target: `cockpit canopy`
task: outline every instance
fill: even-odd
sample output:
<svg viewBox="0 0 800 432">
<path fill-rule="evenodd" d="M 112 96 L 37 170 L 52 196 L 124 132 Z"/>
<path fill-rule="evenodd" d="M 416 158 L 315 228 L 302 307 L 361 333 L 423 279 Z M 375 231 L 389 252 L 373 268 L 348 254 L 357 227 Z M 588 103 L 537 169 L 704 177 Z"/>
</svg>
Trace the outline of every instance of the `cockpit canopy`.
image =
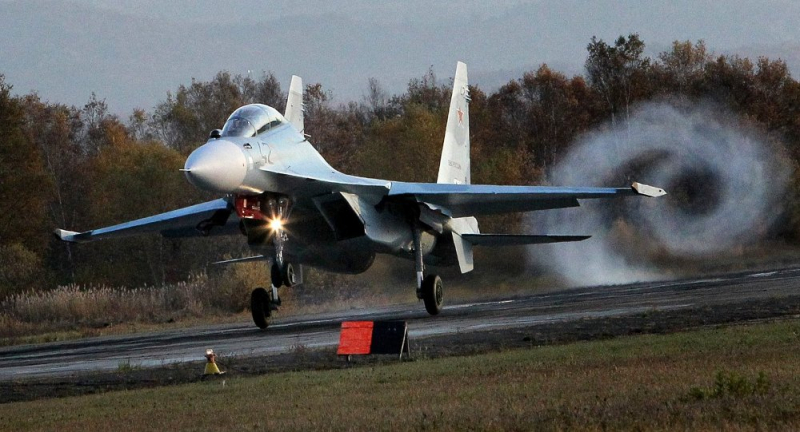
<svg viewBox="0 0 800 432">
<path fill-rule="evenodd" d="M 252 137 L 287 122 L 285 118 L 275 109 L 266 105 L 260 104 L 250 104 L 239 108 L 233 112 L 226 122 L 222 130 L 221 137 Z"/>
</svg>

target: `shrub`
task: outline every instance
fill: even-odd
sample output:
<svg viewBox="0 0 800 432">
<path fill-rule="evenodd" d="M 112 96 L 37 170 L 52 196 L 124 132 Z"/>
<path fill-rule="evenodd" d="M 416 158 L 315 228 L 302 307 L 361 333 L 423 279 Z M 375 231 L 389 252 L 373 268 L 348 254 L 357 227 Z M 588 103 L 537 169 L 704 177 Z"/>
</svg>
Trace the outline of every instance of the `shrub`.
<svg viewBox="0 0 800 432">
<path fill-rule="evenodd" d="M 740 398 L 749 396 L 766 394 L 772 385 L 762 370 L 755 380 L 751 382 L 748 378 L 735 372 L 718 371 L 715 377 L 714 383 L 710 388 L 692 387 L 688 395 L 690 399 L 698 400 L 713 399 L 728 397 Z"/>
</svg>

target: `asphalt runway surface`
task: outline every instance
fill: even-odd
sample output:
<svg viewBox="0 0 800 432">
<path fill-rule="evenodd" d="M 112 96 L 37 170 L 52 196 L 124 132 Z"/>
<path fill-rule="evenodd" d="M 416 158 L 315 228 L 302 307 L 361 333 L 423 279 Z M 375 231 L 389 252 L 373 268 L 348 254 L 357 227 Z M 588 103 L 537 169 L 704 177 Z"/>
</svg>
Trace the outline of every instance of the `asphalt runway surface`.
<svg viewBox="0 0 800 432">
<path fill-rule="evenodd" d="M 367 310 L 354 310 L 301 317 L 281 318 L 279 312 L 267 331 L 258 330 L 251 322 L 173 330 L 150 333 L 91 338 L 73 341 L 0 348 L 0 382 L 69 376 L 86 372 L 115 371 L 126 365 L 141 368 L 153 368 L 181 363 L 202 361 L 206 348 L 212 348 L 221 356 L 246 358 L 277 356 L 295 351 L 335 347 L 338 343 L 340 322 L 354 320 L 407 320 L 412 348 L 414 341 L 458 339 L 467 335 L 474 340 L 511 330 L 545 328 L 557 323 L 578 323 L 607 318 L 621 318 L 634 315 L 643 316 L 653 312 L 690 310 L 726 311 L 736 304 L 769 302 L 780 305 L 784 299 L 792 299 L 795 305 L 800 294 L 800 269 L 784 269 L 775 271 L 743 273 L 700 279 L 579 288 L 490 301 L 447 305 L 439 316 L 431 317 L 425 312 L 422 303 Z"/>
</svg>

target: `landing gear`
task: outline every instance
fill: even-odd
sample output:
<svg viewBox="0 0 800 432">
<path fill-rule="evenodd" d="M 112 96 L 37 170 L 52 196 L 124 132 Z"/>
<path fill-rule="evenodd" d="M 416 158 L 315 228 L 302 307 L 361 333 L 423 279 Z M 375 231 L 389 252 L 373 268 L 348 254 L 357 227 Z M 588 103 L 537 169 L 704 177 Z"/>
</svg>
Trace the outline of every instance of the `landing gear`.
<svg viewBox="0 0 800 432">
<path fill-rule="evenodd" d="M 436 315 L 441 311 L 443 302 L 443 286 L 441 278 L 438 275 L 432 274 L 424 278 L 420 289 L 420 293 L 426 309 L 430 315 Z"/>
<path fill-rule="evenodd" d="M 257 327 L 264 329 L 268 327 L 269 323 L 269 319 L 271 315 L 271 311 L 276 307 L 275 301 L 273 299 L 272 292 L 260 287 L 253 290 L 251 294 L 251 311 L 253 320 Z"/>
<path fill-rule="evenodd" d="M 294 268 L 292 264 L 287 261 L 283 266 L 281 274 L 284 286 L 291 287 L 295 285 L 297 281 L 296 278 L 296 274 Z"/>
<path fill-rule="evenodd" d="M 432 274 L 424 277 L 424 262 L 421 244 L 421 230 L 418 223 L 415 223 L 413 229 L 413 242 L 415 263 L 415 267 L 417 278 L 417 288 L 416 292 L 417 298 L 423 300 L 427 311 L 431 315 L 436 315 L 441 312 L 443 303 L 443 284 L 441 279 L 438 275 Z"/>
<path fill-rule="evenodd" d="M 269 289 L 259 288 L 254 289 L 251 294 L 251 310 L 254 323 L 261 329 L 267 328 L 272 311 L 277 309 L 281 302 L 278 293 L 278 288 L 285 286 L 291 287 L 302 282 L 302 270 L 297 275 L 293 266 L 284 260 L 284 249 L 289 238 L 285 226 L 291 212 L 291 199 L 284 195 L 268 193 L 255 196 L 236 195 L 235 206 L 238 215 L 241 219 L 240 229 L 248 238 L 248 244 L 261 247 L 271 238 L 274 249 L 270 271 L 271 286 Z"/>
<path fill-rule="evenodd" d="M 272 285 L 277 288 L 282 286 L 291 287 L 297 283 L 297 275 L 292 264 L 287 262 L 281 266 L 277 262 L 272 265 L 270 271 Z"/>
</svg>

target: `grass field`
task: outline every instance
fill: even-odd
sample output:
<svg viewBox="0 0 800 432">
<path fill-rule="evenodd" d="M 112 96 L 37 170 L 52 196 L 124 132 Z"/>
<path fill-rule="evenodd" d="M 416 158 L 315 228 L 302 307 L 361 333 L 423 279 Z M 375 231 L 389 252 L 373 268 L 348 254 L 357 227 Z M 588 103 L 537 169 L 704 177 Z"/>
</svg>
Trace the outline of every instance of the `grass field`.
<svg viewBox="0 0 800 432">
<path fill-rule="evenodd" d="M 437 359 L 418 358 L 411 362 L 326 371 L 292 372 L 252 378 L 234 376 L 187 385 L 0 405 L 0 429 L 7 430 L 277 430 L 605 430 L 669 429 L 712 430 L 800 430 L 800 319 L 780 322 L 702 330 L 666 335 L 647 335 L 558 346 L 540 347 L 474 356 Z"/>
</svg>

